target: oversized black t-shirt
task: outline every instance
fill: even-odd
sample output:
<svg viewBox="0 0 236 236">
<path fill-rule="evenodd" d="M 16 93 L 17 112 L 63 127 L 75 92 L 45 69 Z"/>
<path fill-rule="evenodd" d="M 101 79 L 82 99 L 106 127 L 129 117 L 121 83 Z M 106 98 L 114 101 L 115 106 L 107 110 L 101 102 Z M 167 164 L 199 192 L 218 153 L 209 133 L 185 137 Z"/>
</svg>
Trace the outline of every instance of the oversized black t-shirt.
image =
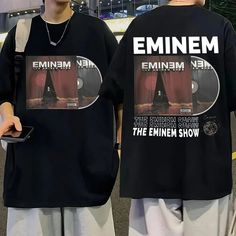
<svg viewBox="0 0 236 236">
<path fill-rule="evenodd" d="M 24 54 L 24 60 L 21 64 L 20 75 L 16 83 L 16 101 L 14 101 L 14 75 L 15 27 L 10 31 L 8 35 L 1 53 L 0 64 L 0 98 L 1 102 L 9 101 L 15 104 L 15 115 L 20 117 L 22 125 L 34 126 L 34 130 L 30 138 L 24 143 L 12 144 L 8 145 L 5 170 L 4 191 L 5 205 L 9 207 L 71 207 L 103 205 L 109 197 L 114 183 L 118 167 L 118 156 L 114 148 L 114 126 L 113 103 L 97 96 L 99 88 L 117 45 L 115 38 L 104 22 L 96 18 L 75 13 L 72 17 L 64 36 L 57 46 L 50 45 L 45 23 L 40 16 L 33 18 L 30 35 Z M 66 26 L 67 22 L 59 24 L 47 24 L 52 41 L 57 42 L 60 38 Z"/>
<path fill-rule="evenodd" d="M 113 59 L 109 70 L 107 79 L 104 83 L 100 92 L 104 97 L 112 99 L 116 104 L 123 103 L 123 116 L 121 178 L 121 196 L 136 198 L 170 198 L 193 199 L 213 199 L 222 197 L 230 193 L 232 188 L 231 155 L 230 111 L 236 110 L 236 36 L 231 24 L 224 18 L 203 8 L 194 6 L 166 6 L 160 7 L 135 19 L 131 24 L 123 38 Z"/>
</svg>

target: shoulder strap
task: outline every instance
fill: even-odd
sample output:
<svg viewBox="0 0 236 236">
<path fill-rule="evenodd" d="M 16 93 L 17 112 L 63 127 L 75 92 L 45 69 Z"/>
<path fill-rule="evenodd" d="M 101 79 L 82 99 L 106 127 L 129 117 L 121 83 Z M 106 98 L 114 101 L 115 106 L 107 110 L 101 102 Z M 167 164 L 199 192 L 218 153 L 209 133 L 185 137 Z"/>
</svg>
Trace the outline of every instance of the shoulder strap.
<svg viewBox="0 0 236 236">
<path fill-rule="evenodd" d="M 17 24 L 16 29 L 15 40 L 16 46 L 15 51 L 18 52 L 24 52 L 25 48 L 29 38 L 31 26 L 32 19 L 31 18 L 29 19 L 20 19 Z"/>
<path fill-rule="evenodd" d="M 29 38 L 31 27 L 32 19 L 30 18 L 26 19 L 22 19 L 18 20 L 16 27 L 15 40 L 15 51 L 14 66 L 15 76 L 15 80 L 14 89 L 15 87 L 14 96 L 14 103 L 16 102 L 16 98 L 17 82 L 20 76 L 22 61 L 24 60 L 23 55 L 27 43 Z"/>
</svg>

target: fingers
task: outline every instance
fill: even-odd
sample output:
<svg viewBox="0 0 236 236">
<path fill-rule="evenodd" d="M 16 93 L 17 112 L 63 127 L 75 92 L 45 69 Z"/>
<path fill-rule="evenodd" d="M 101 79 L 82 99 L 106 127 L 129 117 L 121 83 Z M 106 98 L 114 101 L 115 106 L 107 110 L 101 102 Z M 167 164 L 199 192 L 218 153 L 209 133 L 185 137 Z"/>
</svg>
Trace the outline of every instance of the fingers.
<svg viewBox="0 0 236 236">
<path fill-rule="evenodd" d="M 0 137 L 2 137 L 2 135 L 3 135 L 9 131 L 10 127 L 8 126 L 4 126 L 6 125 L 2 126 L 1 125 L 0 132 Z M 11 125 L 11 127 L 12 127 L 12 126 Z"/>
<path fill-rule="evenodd" d="M 0 137 L 6 133 L 12 128 L 13 124 L 12 122 L 9 122 L 9 120 L 5 120 L 4 123 L 3 121 L 0 127 Z"/>
<path fill-rule="evenodd" d="M 18 117 L 14 117 L 14 125 L 16 130 L 18 131 L 22 131 L 22 126 L 19 118 Z"/>
<path fill-rule="evenodd" d="M 17 130 L 18 131 L 22 131 L 22 126 L 19 118 L 15 116 L 9 116 L 11 117 L 6 117 L 0 126 L 0 137 L 13 128 Z"/>
<path fill-rule="evenodd" d="M 7 132 L 3 134 L 6 135 L 17 138 L 18 137 L 22 134 L 20 133 L 22 132 L 14 130 L 10 130 Z"/>
</svg>

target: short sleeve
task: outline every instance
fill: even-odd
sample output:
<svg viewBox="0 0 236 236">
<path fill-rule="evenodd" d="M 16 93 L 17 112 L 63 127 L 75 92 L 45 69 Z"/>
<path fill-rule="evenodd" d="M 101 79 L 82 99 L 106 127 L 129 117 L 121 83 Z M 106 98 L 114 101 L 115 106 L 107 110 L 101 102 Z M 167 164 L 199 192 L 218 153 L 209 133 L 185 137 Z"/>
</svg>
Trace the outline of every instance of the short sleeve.
<svg viewBox="0 0 236 236">
<path fill-rule="evenodd" d="M 120 43 L 115 53 L 110 66 L 108 72 L 102 85 L 100 91 L 100 95 L 104 97 L 112 100 L 115 105 L 124 103 L 123 102 L 124 86 L 124 81 L 126 70 L 126 65 L 127 61 L 126 54 L 126 43 L 127 33 L 126 33 L 120 42 Z"/>
<path fill-rule="evenodd" d="M 2 48 L 0 55 L 0 105 L 5 102 L 8 102 L 13 103 L 14 85 L 14 65 L 15 45 L 15 28 L 13 28 L 8 34 Z"/>
<path fill-rule="evenodd" d="M 230 111 L 235 111 L 236 109 L 236 34 L 231 23 L 227 22 L 225 33 L 225 53 L 224 57 L 225 61 L 225 68 L 226 82 L 227 90 L 228 102 Z"/>
</svg>

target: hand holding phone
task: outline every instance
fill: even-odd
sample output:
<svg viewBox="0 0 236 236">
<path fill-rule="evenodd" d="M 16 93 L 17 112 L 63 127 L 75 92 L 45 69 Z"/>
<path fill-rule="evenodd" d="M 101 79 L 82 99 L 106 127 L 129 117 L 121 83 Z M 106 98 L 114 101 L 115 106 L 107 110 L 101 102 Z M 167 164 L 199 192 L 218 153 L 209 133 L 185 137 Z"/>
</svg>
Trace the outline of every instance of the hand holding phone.
<svg viewBox="0 0 236 236">
<path fill-rule="evenodd" d="M 32 132 L 34 128 L 30 126 L 22 126 L 22 131 L 17 131 L 14 127 L 3 135 L 2 136 L 0 139 L 9 143 L 23 142 L 27 140 Z"/>
<path fill-rule="evenodd" d="M 2 119 L 2 116 L 0 116 L 1 120 L 0 118 L 0 137 L 14 127 L 16 130 L 21 131 L 22 129 L 22 127 L 19 117 L 12 115 L 8 115 L 4 116 L 4 119 Z"/>
</svg>

